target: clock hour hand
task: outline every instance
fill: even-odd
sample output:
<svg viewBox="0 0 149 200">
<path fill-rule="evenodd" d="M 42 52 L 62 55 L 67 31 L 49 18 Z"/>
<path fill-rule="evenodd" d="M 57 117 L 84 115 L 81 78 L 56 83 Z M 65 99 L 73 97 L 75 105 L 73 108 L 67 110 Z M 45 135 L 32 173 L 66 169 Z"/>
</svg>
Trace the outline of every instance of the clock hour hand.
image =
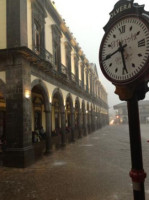
<svg viewBox="0 0 149 200">
<path fill-rule="evenodd" d="M 115 54 L 120 51 L 121 51 L 121 48 L 125 49 L 124 48 L 128 45 L 126 44 L 122 46 L 118 46 L 120 47 L 115 51 L 113 53 L 109 54 L 105 57 L 106 58 L 101 61 L 104 62 L 104 61 L 109 59 Z"/>
<path fill-rule="evenodd" d="M 128 73 L 125 61 L 124 54 L 124 45 L 123 47 L 121 42 L 119 42 L 119 46 L 121 54 L 123 66 L 123 74 L 124 76 L 124 72 Z"/>
</svg>

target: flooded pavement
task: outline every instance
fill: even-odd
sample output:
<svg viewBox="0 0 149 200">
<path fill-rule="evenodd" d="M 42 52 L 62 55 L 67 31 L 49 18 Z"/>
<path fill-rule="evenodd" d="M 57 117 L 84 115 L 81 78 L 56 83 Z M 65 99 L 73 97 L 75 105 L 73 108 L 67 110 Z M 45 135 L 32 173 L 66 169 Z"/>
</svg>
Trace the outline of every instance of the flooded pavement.
<svg viewBox="0 0 149 200">
<path fill-rule="evenodd" d="M 33 165 L 27 168 L 23 169 L 10 168 L 0 167 L 0 200 L 78 200 L 133 200 L 132 187 L 131 180 L 128 175 L 131 168 L 130 155 L 130 150 L 128 129 L 128 125 L 115 125 L 113 126 L 108 126 L 95 132 L 94 133 L 75 142 L 77 143 L 70 144 L 64 149 L 60 149 L 49 156 L 45 156 Z M 144 163 L 144 168 L 147 173 L 149 172 L 149 143 L 146 141 L 149 140 L 149 125 L 141 125 L 142 135 L 142 140 Z M 147 177 L 145 185 L 146 191 L 146 199 L 149 199 L 149 177 Z"/>
</svg>

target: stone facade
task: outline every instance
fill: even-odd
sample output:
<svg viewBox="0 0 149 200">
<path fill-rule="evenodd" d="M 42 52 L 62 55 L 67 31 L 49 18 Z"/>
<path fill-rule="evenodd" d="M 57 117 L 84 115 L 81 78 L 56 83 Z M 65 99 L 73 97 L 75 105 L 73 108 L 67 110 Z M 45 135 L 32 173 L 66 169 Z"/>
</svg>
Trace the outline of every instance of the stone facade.
<svg viewBox="0 0 149 200">
<path fill-rule="evenodd" d="M 124 123 L 122 124 L 128 123 L 128 118 L 127 103 L 125 102 L 123 103 L 118 104 L 113 107 L 116 111 L 117 109 L 117 114 L 116 112 L 117 118 L 117 122 L 120 123 Z M 139 101 L 139 113 L 140 123 L 149 123 L 149 101 L 147 100 L 142 100 L 144 101 Z"/>
<path fill-rule="evenodd" d="M 83 52 L 69 30 L 50 0 L 13 0 L 13 5 L 11 0 L 2 0 L 1 4 L 7 9 L 3 14 L 3 19 L 6 23 L 7 34 L 6 37 L 6 44 L 0 45 L 0 135 L 5 143 L 3 151 L 3 164 L 6 166 L 21 167 L 25 167 L 33 163 L 44 153 L 48 154 L 52 151 L 78 139 L 108 124 L 108 116 L 107 93 L 99 80 L 96 65 L 89 63 Z M 46 133 L 45 139 L 38 137 L 39 141 L 34 141 L 35 137 L 42 126 Z"/>
</svg>

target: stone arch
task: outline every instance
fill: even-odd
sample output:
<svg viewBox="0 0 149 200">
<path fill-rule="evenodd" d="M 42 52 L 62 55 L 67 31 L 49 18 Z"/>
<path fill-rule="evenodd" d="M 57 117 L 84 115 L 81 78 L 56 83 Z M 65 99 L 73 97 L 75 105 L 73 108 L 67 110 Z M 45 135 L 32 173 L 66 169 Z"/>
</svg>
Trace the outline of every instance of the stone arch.
<svg viewBox="0 0 149 200">
<path fill-rule="evenodd" d="M 40 79 L 36 79 L 31 83 L 32 101 L 32 130 L 37 128 L 37 129 L 39 128 L 38 132 L 43 127 L 46 133 L 46 138 L 45 142 L 46 146 L 46 152 L 48 152 L 50 151 L 50 147 L 51 127 L 51 107 L 49 101 L 49 93 L 45 83 Z M 35 131 L 33 131 L 32 134 L 32 140 L 34 143 L 33 139 L 36 134 L 35 135 Z M 43 149 L 40 151 L 43 152 Z"/>
<path fill-rule="evenodd" d="M 69 92 L 66 97 L 66 103 L 68 99 L 69 100 L 71 105 L 71 112 L 73 108 L 73 99 L 71 94 Z"/>
<path fill-rule="evenodd" d="M 52 132 L 57 134 L 57 136 L 60 132 L 62 128 L 62 126 L 64 126 L 63 122 L 64 120 L 63 118 L 65 113 L 64 104 L 64 100 L 62 92 L 59 88 L 55 88 L 52 93 Z"/>
<path fill-rule="evenodd" d="M 82 100 L 82 109 L 86 110 L 85 109 L 85 102 L 86 101 Z"/>
<path fill-rule="evenodd" d="M 2 95 L 3 93 L 5 100 L 6 98 L 6 85 L 0 78 L 0 91 L 2 91 Z"/>
<path fill-rule="evenodd" d="M 42 126 L 46 132 L 49 132 L 48 128 L 48 124 L 50 120 L 47 117 L 47 113 L 51 111 L 50 110 L 49 95 L 48 90 L 45 84 L 42 80 L 38 79 L 36 79 L 31 83 L 31 87 L 32 105 L 32 128 L 33 134 L 35 130 L 40 130 Z"/>
<path fill-rule="evenodd" d="M 80 102 L 79 97 L 76 97 L 75 101 L 75 105 L 77 103 L 79 107 L 80 110 Z"/>
<path fill-rule="evenodd" d="M 60 99 L 61 107 L 65 106 L 64 105 L 64 100 L 62 91 L 58 88 L 55 88 L 53 92 L 52 93 L 52 99 L 53 101 L 53 97 L 57 94 L 58 94 L 58 98 Z"/>
<path fill-rule="evenodd" d="M 49 93 L 47 88 L 44 82 L 40 79 L 38 79 L 34 80 L 31 84 L 31 91 L 34 87 L 38 87 L 42 94 L 44 98 L 44 103 L 46 111 L 49 111 L 50 110 L 49 99 Z"/>
</svg>

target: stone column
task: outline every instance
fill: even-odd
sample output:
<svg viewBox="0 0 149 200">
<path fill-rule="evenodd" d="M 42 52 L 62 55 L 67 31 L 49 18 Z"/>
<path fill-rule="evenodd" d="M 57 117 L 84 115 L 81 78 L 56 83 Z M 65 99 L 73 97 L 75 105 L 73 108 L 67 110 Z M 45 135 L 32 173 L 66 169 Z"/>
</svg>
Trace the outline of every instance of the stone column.
<svg viewBox="0 0 149 200">
<path fill-rule="evenodd" d="M 92 130 L 95 131 L 95 112 L 93 110 L 92 115 Z"/>
<path fill-rule="evenodd" d="M 89 111 L 89 131 L 91 134 L 92 130 L 92 126 L 91 121 L 92 123 L 91 118 L 91 111 Z"/>
<path fill-rule="evenodd" d="M 79 110 L 79 114 L 78 125 L 79 126 L 78 129 L 79 133 L 78 137 L 81 138 L 82 138 L 82 121 L 81 114 L 82 116 L 81 110 Z"/>
<path fill-rule="evenodd" d="M 99 128 L 101 128 L 101 113 L 99 112 L 98 116 L 99 114 L 99 123 L 98 121 L 99 125 Z"/>
<path fill-rule="evenodd" d="M 66 127 L 65 116 L 65 110 L 64 105 L 61 112 L 61 145 L 64 146 L 66 145 L 66 140 L 65 131 Z"/>
<path fill-rule="evenodd" d="M 75 133 L 74 135 L 75 127 L 75 110 L 76 109 L 72 108 L 71 119 L 71 141 L 74 142 L 75 142 L 75 135 L 74 137 Z"/>
<path fill-rule="evenodd" d="M 97 114 L 97 126 L 99 130 L 100 127 L 100 120 L 99 111 Z"/>
<path fill-rule="evenodd" d="M 46 117 L 46 152 L 44 153 L 48 154 L 51 153 L 51 108 L 50 106 L 50 110 L 45 111 Z"/>
<path fill-rule="evenodd" d="M 86 116 L 86 131 L 88 135 L 89 132 L 89 116 L 88 111 L 87 109 Z"/>
<path fill-rule="evenodd" d="M 8 57 L 9 68 L 6 72 L 6 85 L 7 89 L 6 102 L 6 120 L 7 118 L 6 133 L 7 147 L 4 158 L 4 166 L 20 167 L 24 167 L 34 162 L 34 158 L 32 145 L 31 118 L 31 81 L 31 77 L 30 64 L 26 61 L 19 55 L 12 56 Z M 27 91 L 27 95 L 25 95 Z"/>
<path fill-rule="evenodd" d="M 83 114 L 84 115 L 83 118 L 83 122 L 84 134 L 86 137 L 87 133 L 87 115 L 85 111 Z"/>
</svg>

